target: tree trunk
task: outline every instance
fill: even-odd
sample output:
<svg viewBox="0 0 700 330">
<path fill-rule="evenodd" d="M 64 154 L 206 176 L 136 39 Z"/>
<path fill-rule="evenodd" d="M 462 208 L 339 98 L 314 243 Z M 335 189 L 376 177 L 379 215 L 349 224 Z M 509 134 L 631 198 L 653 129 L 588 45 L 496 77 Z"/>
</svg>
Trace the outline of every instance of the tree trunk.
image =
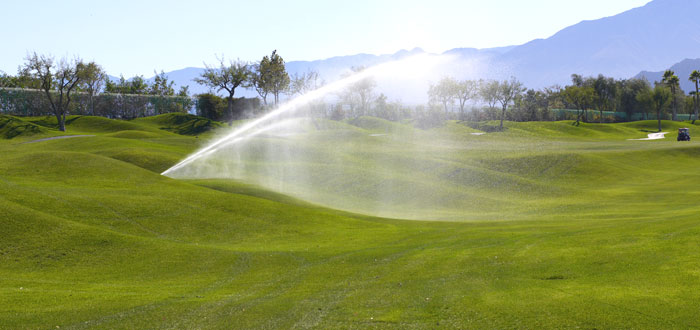
<svg viewBox="0 0 700 330">
<path fill-rule="evenodd" d="M 229 126 L 232 126 L 233 118 L 233 94 L 230 94 L 228 98 L 227 97 L 228 106 L 227 113 L 228 111 L 228 116 Z"/>
<path fill-rule="evenodd" d="M 94 99 L 92 91 L 90 94 L 90 107 L 91 115 L 94 116 L 95 116 L 94 107 Z"/>
<path fill-rule="evenodd" d="M 677 108 L 676 95 L 675 88 L 673 87 L 671 88 L 673 105 L 672 119 L 673 121 L 677 121 Z"/>
<path fill-rule="evenodd" d="M 499 128 L 501 132 L 503 129 L 503 123 L 506 110 L 506 106 L 504 106 L 502 110 L 502 112 L 500 122 L 500 126 Z"/>
<path fill-rule="evenodd" d="M 696 78 L 695 82 L 696 92 L 695 96 L 694 113 L 694 117 L 692 121 L 692 124 L 695 124 L 695 122 L 698 118 L 698 101 L 700 101 L 700 89 L 698 84 L 698 80 Z"/>
<path fill-rule="evenodd" d="M 661 132 L 662 130 L 661 124 L 660 111 L 657 111 L 657 115 L 658 127 L 658 132 Z"/>
<path fill-rule="evenodd" d="M 574 122 L 575 126 L 579 126 L 580 124 L 580 120 L 582 116 L 583 110 L 579 110 L 578 112 L 577 110 L 577 118 L 575 124 Z"/>
<path fill-rule="evenodd" d="M 61 114 L 61 113 L 57 111 L 55 114 L 56 116 L 59 128 L 60 131 L 64 132 L 66 131 L 65 126 L 65 116 Z"/>
<path fill-rule="evenodd" d="M 603 121 L 603 110 L 600 110 L 600 114 L 599 123 L 601 123 L 602 125 Z"/>
</svg>

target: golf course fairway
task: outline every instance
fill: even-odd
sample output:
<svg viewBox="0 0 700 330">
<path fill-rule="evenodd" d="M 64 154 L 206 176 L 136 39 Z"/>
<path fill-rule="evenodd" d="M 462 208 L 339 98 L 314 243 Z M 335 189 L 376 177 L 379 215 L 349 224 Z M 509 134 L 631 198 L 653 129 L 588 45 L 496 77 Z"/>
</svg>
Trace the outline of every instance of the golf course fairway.
<svg viewBox="0 0 700 330">
<path fill-rule="evenodd" d="M 124 328 L 128 329 L 253 328 L 458 328 L 462 329 L 551 328 L 693 328 L 700 325 L 700 173 L 700 144 L 674 141 L 676 130 L 687 126 L 695 139 L 700 129 L 689 123 L 662 121 L 666 139 L 630 142 L 656 130 L 656 121 L 572 126 L 570 122 L 506 122 L 507 131 L 473 135 L 482 131 L 455 120 L 428 130 L 368 117 L 343 122 L 323 121 L 294 136 L 260 136 L 239 147 L 237 171 L 222 173 L 221 160 L 212 160 L 207 171 L 194 168 L 169 177 L 160 174 L 228 128 L 199 117 L 173 114 L 126 121 L 84 116 L 69 116 L 66 133 L 56 131 L 54 118 L 0 116 L 0 329 L 45 329 Z M 92 135 L 78 138 L 38 140 L 63 135 Z"/>
</svg>

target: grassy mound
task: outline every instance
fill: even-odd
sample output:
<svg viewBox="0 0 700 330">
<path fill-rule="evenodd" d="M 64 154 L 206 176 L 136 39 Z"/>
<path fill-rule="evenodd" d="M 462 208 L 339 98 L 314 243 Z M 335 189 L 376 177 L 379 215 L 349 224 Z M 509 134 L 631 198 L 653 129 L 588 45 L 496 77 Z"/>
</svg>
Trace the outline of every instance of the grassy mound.
<svg viewBox="0 0 700 330">
<path fill-rule="evenodd" d="M 156 126 L 160 129 L 182 135 L 200 135 L 206 133 L 223 126 L 223 124 L 209 119 L 189 114 L 181 113 L 171 113 L 150 117 L 140 118 L 133 121 Z"/>
<path fill-rule="evenodd" d="M 131 130 L 152 130 L 150 128 L 134 124 L 128 121 L 110 119 L 102 117 L 92 116 L 71 115 L 66 117 L 66 128 L 67 132 L 92 133 L 110 133 Z M 52 129 L 58 129 L 58 124 L 56 118 L 53 116 L 47 116 L 45 117 L 36 117 L 30 120 L 34 123 Z"/>
<path fill-rule="evenodd" d="M 405 131 L 411 129 L 407 126 L 394 122 L 379 118 L 373 117 L 364 116 L 354 119 L 348 120 L 348 123 L 352 125 L 366 130 L 380 132 Z"/>
<path fill-rule="evenodd" d="M 176 153 L 168 152 L 157 149 L 135 148 L 122 148 L 118 149 L 112 149 L 98 152 L 98 154 L 132 164 L 157 173 L 160 173 L 166 170 L 180 160 L 180 155 Z"/>
<path fill-rule="evenodd" d="M 104 121 L 91 138 L 54 140 L 26 145 L 0 139 L 0 217 L 0 328 L 400 328 L 691 328 L 700 321 L 697 313 L 700 261 L 692 255 L 700 240 L 698 175 L 691 170 L 700 164 L 700 145 L 669 140 L 630 142 L 656 123 L 570 126 L 570 123 L 506 123 L 508 130 L 474 137 L 471 129 L 454 122 L 433 130 L 393 131 L 377 137 L 375 130 L 328 122 L 297 136 L 259 136 L 248 145 L 251 157 L 241 154 L 229 172 L 243 171 L 246 183 L 229 179 L 173 180 L 158 173 L 194 151 L 205 140 L 161 131 L 157 122 L 131 121 L 124 132 Z M 379 215 L 387 200 L 397 201 L 403 211 L 421 217 L 430 209 L 454 222 L 403 221 L 354 214 L 299 201 L 306 194 Z M 279 192 L 287 189 L 299 193 L 292 197 Z M 669 130 L 685 123 L 664 123 Z"/>
<path fill-rule="evenodd" d="M 44 128 L 16 117 L 4 115 L 0 115 L 0 137 L 7 139 L 11 139 L 16 137 L 25 136 L 32 136 L 44 133 L 47 131 Z"/>
<path fill-rule="evenodd" d="M 162 134 L 159 134 L 151 132 L 132 130 L 125 130 L 123 131 L 119 131 L 114 133 L 106 134 L 106 136 L 118 138 L 131 139 L 149 139 L 162 137 Z"/>
</svg>

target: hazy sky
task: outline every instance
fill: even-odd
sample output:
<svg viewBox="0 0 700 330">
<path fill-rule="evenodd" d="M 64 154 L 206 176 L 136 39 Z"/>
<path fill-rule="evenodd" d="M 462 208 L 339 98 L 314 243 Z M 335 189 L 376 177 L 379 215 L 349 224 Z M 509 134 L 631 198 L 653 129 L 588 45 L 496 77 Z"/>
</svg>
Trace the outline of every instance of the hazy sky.
<svg viewBox="0 0 700 330">
<path fill-rule="evenodd" d="M 360 53 L 384 54 L 419 47 L 431 52 L 439 52 L 458 47 L 485 48 L 521 44 L 536 38 L 546 38 L 563 28 L 581 21 L 609 16 L 646 4 L 650 0 L 437 0 L 415 1 L 410 0 L 294 1 L 182 1 L 178 0 L 158 1 L 0 0 L 0 70 L 14 74 L 29 50 L 66 57 L 77 55 L 84 59 L 98 61 L 110 74 L 130 76 L 137 74 L 152 76 L 153 70 L 169 71 L 190 66 L 202 66 L 202 61 L 213 62 L 216 54 L 254 62 L 275 49 L 287 60 L 310 60 Z"/>
</svg>

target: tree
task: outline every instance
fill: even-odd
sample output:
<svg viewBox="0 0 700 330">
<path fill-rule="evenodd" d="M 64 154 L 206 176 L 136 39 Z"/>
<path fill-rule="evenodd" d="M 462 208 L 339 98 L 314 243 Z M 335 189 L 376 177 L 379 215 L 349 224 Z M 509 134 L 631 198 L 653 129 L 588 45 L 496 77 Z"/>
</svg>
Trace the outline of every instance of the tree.
<svg viewBox="0 0 700 330">
<path fill-rule="evenodd" d="M 224 90 L 228 93 L 227 98 L 227 114 L 230 126 L 234 118 L 233 109 L 233 98 L 237 87 L 249 87 L 251 75 L 251 71 L 250 67 L 247 63 L 239 61 L 231 61 L 226 65 L 222 56 L 220 60 L 219 67 L 214 67 L 210 66 L 205 63 L 205 70 L 199 77 L 194 79 L 195 82 L 209 87 L 219 92 Z"/>
<path fill-rule="evenodd" d="M 658 85 L 652 90 L 646 90 L 641 92 L 637 95 L 637 99 L 640 104 L 644 107 L 648 108 L 656 112 L 657 116 L 658 125 L 658 129 L 659 133 L 662 130 L 661 125 L 661 114 L 666 108 L 668 104 L 672 97 L 672 93 L 670 92 L 669 88 L 663 85 Z"/>
<path fill-rule="evenodd" d="M 95 116 L 94 101 L 94 96 L 101 90 L 107 76 L 105 72 L 102 67 L 94 62 L 90 62 L 85 65 L 80 81 L 80 87 L 88 93 L 90 107 L 90 111 L 91 115 Z"/>
<path fill-rule="evenodd" d="M 180 88 L 177 94 L 177 96 L 184 97 L 189 97 L 190 94 L 189 87 L 188 85 L 182 85 L 184 86 L 180 86 Z"/>
<path fill-rule="evenodd" d="M 444 77 L 435 85 L 430 85 L 428 92 L 429 97 L 432 102 L 438 102 L 442 104 L 444 108 L 445 114 L 449 113 L 448 105 L 453 103 L 457 95 L 457 88 L 458 83 L 454 78 L 450 77 Z"/>
<path fill-rule="evenodd" d="M 529 88 L 524 94 L 515 99 L 516 110 L 520 110 L 515 114 L 515 120 L 524 121 L 533 121 L 540 120 L 543 116 L 539 113 L 543 114 L 548 110 L 549 100 L 546 93 L 542 91 L 537 91 Z"/>
<path fill-rule="evenodd" d="M 124 94 L 148 94 L 150 89 L 150 88 L 143 76 L 137 76 L 133 77 L 129 80 L 126 80 L 122 74 L 118 82 L 112 82 L 109 78 L 105 78 L 105 92 L 111 93 Z"/>
<path fill-rule="evenodd" d="M 142 75 L 139 75 L 134 77 L 129 81 L 123 84 L 124 94 L 147 94 L 149 90 L 149 86 L 148 84 Z M 123 76 L 122 79 L 123 81 Z"/>
<path fill-rule="evenodd" d="M 502 130 L 506 111 L 508 107 L 513 101 L 516 97 L 523 93 L 524 89 L 522 83 L 517 81 L 513 76 L 510 81 L 505 81 L 498 83 L 498 87 L 497 91 L 496 96 L 497 101 L 501 104 L 502 108 L 499 129 Z"/>
<path fill-rule="evenodd" d="M 615 109 L 614 104 L 616 99 L 617 93 L 617 85 L 614 78 L 608 78 L 600 74 L 593 82 L 593 86 L 595 91 L 597 95 L 598 106 L 600 114 L 599 122 L 603 124 L 603 110 L 614 111 Z"/>
<path fill-rule="evenodd" d="M 196 107 L 197 115 L 213 120 L 217 121 L 221 119 L 226 107 L 224 100 L 220 97 L 216 95 L 210 93 L 206 93 L 197 95 L 197 103 Z"/>
<path fill-rule="evenodd" d="M 585 83 L 585 81 L 583 77 L 581 75 L 577 74 L 572 74 L 571 77 L 572 82 L 574 86 L 579 87 L 583 87 Z"/>
<path fill-rule="evenodd" d="M 479 82 L 472 80 L 461 80 L 456 83 L 454 93 L 455 91 L 455 97 L 459 100 L 460 114 L 461 120 L 464 120 L 465 116 L 465 105 L 467 101 L 475 98 L 478 96 L 479 86 Z"/>
<path fill-rule="evenodd" d="M 168 78 L 162 70 L 161 73 L 154 72 L 155 74 L 154 81 L 152 85 L 148 89 L 148 94 L 152 95 L 165 96 L 172 96 L 175 94 L 173 86 L 175 81 L 168 81 Z"/>
<path fill-rule="evenodd" d="M 15 77 L 5 73 L 6 72 L 0 71 L 0 87 L 11 88 L 23 88 L 20 81 L 19 76 Z"/>
<path fill-rule="evenodd" d="M 694 82 L 695 84 L 694 103 L 694 115 L 692 121 L 693 125 L 698 118 L 698 107 L 700 100 L 700 88 L 699 84 L 700 80 L 700 71 L 696 70 L 694 70 L 690 75 L 689 80 Z"/>
<path fill-rule="evenodd" d="M 250 79 L 250 84 L 255 90 L 261 98 L 265 107 L 267 107 L 267 96 L 269 92 L 265 85 L 265 78 L 263 73 L 261 70 L 261 66 L 262 60 L 261 62 L 253 65 L 252 67 Z M 266 59 L 264 57 L 263 61 Z"/>
<path fill-rule="evenodd" d="M 311 70 L 301 74 L 297 73 L 293 74 L 290 81 L 290 85 L 288 89 L 290 96 L 298 95 L 302 95 L 319 88 L 323 85 L 323 81 L 321 80 L 318 72 Z M 323 98 L 316 98 L 308 101 L 305 107 L 311 116 L 319 115 L 325 112 L 323 109 Z"/>
<path fill-rule="evenodd" d="M 574 125 L 578 126 L 584 111 L 589 108 L 594 101 L 595 97 L 595 92 L 592 87 L 584 86 L 573 85 L 571 86 L 567 86 L 562 92 L 562 96 L 564 97 L 564 101 L 570 105 L 572 105 L 579 110 L 578 112 L 576 121 Z"/>
<path fill-rule="evenodd" d="M 344 102 L 350 106 L 352 114 L 355 117 L 363 116 L 367 114 L 375 98 L 374 88 L 376 87 L 376 81 L 371 77 L 365 77 L 350 85 L 341 93 L 341 97 Z M 365 67 L 351 67 L 352 74 L 357 74 L 365 70 Z"/>
<path fill-rule="evenodd" d="M 675 121 L 677 120 L 677 91 L 679 88 L 679 79 L 672 70 L 665 70 L 662 80 L 662 83 L 666 84 L 670 89 L 671 94 L 673 98 L 672 99 L 673 112 L 672 113 L 672 120 Z"/>
<path fill-rule="evenodd" d="M 284 59 L 274 50 L 270 56 L 264 56 L 262 60 L 256 65 L 254 66 L 255 72 L 252 76 L 253 85 L 258 93 L 263 99 L 264 104 L 267 105 L 266 96 L 271 93 L 274 97 L 275 106 L 279 103 L 279 97 L 280 93 L 287 91 L 290 83 L 290 77 L 286 71 Z"/>
<path fill-rule="evenodd" d="M 651 90 L 651 87 L 648 81 L 644 79 L 630 79 L 626 80 L 622 80 L 619 85 L 619 101 L 620 111 L 626 112 L 628 119 L 633 118 L 633 115 L 641 109 L 646 111 L 642 111 L 648 120 L 648 108 L 646 108 L 637 100 L 636 96 L 640 93 Z"/>
<path fill-rule="evenodd" d="M 81 59 L 75 58 L 71 60 L 64 58 L 60 59 L 56 64 L 52 56 L 39 55 L 35 52 L 27 56 L 23 69 L 26 74 L 33 77 L 39 81 L 53 112 L 57 119 L 59 130 L 65 132 L 65 117 L 69 110 L 69 106 L 71 101 L 71 93 L 77 86 L 83 73 L 85 66 Z"/>
<path fill-rule="evenodd" d="M 312 90 L 317 89 L 321 85 L 318 72 L 311 70 L 301 74 L 296 73 L 292 75 L 290 82 L 289 91 L 291 95 L 302 95 Z"/>
<path fill-rule="evenodd" d="M 488 81 L 480 81 L 479 86 L 480 86 L 479 91 L 479 95 L 482 100 L 487 103 L 489 109 L 494 109 L 498 101 L 499 83 L 498 81 L 490 80 Z"/>
</svg>

